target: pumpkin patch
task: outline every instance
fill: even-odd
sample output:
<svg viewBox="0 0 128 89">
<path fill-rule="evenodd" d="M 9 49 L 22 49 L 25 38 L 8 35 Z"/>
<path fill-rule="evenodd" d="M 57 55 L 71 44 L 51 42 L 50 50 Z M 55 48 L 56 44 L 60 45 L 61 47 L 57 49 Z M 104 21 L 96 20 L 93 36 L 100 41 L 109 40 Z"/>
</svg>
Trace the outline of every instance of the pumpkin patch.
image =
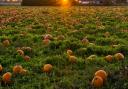
<svg viewBox="0 0 128 89">
<path fill-rule="evenodd" d="M 128 6 L 116 6 L 112 7 L 102 6 L 76 6 L 70 7 L 48 6 L 38 7 L 36 6 L 32 7 L 26 6 L 0 6 L 0 89 L 127 89 L 128 81 L 128 44 Z M 76 0 L 78 2 L 82 3 L 83 0 Z M 53 0 L 45 0 L 48 1 L 55 1 Z M 95 1 L 99 2 L 99 0 L 93 0 Z M 24 1 L 29 1 L 27 0 L 21 0 Z M 10 2 L 17 1 L 14 0 Z M 88 1 L 93 3 L 93 1 Z M 73 1 L 69 0 L 67 1 Z M 0 4 L 1 5 L 1 0 Z"/>
</svg>

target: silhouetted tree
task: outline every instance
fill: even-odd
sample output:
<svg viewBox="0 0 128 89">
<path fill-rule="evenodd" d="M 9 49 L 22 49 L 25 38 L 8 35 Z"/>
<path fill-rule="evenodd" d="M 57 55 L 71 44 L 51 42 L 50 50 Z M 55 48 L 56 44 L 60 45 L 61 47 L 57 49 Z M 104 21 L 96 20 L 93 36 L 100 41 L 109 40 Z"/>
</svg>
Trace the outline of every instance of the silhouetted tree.
<svg viewBox="0 0 128 89">
<path fill-rule="evenodd" d="M 57 3 L 61 0 L 23 0 L 22 3 L 22 5 L 33 5 L 31 6 L 35 5 L 39 6 L 40 5 L 59 5 L 59 3 Z M 71 3 L 75 3 L 75 0 L 69 0 Z"/>
<path fill-rule="evenodd" d="M 54 2 L 52 2 L 56 0 L 24 0 L 22 1 L 22 5 L 33 5 L 31 6 L 36 5 L 47 5 L 51 3 L 54 4 Z"/>
</svg>

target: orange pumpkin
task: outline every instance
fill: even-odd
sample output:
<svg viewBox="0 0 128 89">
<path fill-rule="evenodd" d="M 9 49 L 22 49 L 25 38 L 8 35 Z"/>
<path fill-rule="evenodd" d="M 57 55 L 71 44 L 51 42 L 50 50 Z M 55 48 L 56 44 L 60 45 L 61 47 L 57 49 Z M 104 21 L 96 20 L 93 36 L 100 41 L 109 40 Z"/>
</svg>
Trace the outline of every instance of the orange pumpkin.
<svg viewBox="0 0 128 89">
<path fill-rule="evenodd" d="M 102 77 L 98 76 L 95 76 L 92 81 L 91 83 L 92 85 L 93 86 L 97 88 L 99 88 L 103 86 L 103 81 Z"/>
<path fill-rule="evenodd" d="M 1 64 L 0 67 L 0 72 L 2 72 L 3 68 Z"/>
<path fill-rule="evenodd" d="M 95 72 L 95 76 L 99 76 L 105 81 L 107 78 L 107 73 L 103 70 L 99 70 Z"/>
<path fill-rule="evenodd" d="M 24 55 L 24 60 L 26 61 L 30 61 L 31 58 L 30 57 L 26 55 L 25 57 Z"/>
<path fill-rule="evenodd" d="M 21 72 L 22 68 L 23 69 L 21 65 L 15 65 L 13 68 L 13 72 L 16 74 Z"/>
<path fill-rule="evenodd" d="M 18 51 L 17 49 L 17 53 L 22 56 L 24 56 L 24 51 L 19 49 Z"/>
<path fill-rule="evenodd" d="M 43 72 L 44 72 L 48 73 L 52 71 L 53 66 L 50 64 L 45 64 L 43 68 L 42 67 Z"/>
<path fill-rule="evenodd" d="M 2 77 L 2 80 L 6 83 L 10 82 L 11 80 L 12 74 L 9 72 L 5 73 Z"/>
<path fill-rule="evenodd" d="M 105 57 L 105 60 L 109 62 L 112 62 L 113 58 L 113 56 L 111 55 L 109 55 Z"/>
<path fill-rule="evenodd" d="M 115 59 L 118 60 L 123 60 L 124 59 L 124 55 L 121 53 L 116 53 L 114 56 Z"/>
<path fill-rule="evenodd" d="M 10 45 L 10 44 L 9 40 L 4 40 L 3 43 L 4 46 L 6 47 Z"/>
<path fill-rule="evenodd" d="M 72 63 L 76 63 L 77 59 L 77 57 L 73 56 L 69 56 L 69 61 Z"/>
<path fill-rule="evenodd" d="M 71 50 L 67 50 L 67 55 L 69 56 L 73 55 L 73 51 Z"/>
<path fill-rule="evenodd" d="M 48 39 L 44 39 L 43 42 L 46 46 L 47 45 L 50 43 L 50 40 Z"/>
</svg>

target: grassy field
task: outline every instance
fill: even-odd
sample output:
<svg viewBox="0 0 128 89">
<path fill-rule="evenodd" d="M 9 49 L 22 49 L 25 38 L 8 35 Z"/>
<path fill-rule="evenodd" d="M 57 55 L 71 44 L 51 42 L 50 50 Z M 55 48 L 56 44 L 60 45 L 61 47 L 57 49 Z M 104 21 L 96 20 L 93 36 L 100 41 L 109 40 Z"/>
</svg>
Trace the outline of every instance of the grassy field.
<svg viewBox="0 0 128 89">
<path fill-rule="evenodd" d="M 95 89 L 91 84 L 93 78 L 96 71 L 101 69 L 105 70 L 108 74 L 107 80 L 101 88 L 102 89 L 128 89 L 128 7 L 73 7 L 69 8 L 47 7 L 0 7 L 0 64 L 4 67 L 0 75 L 0 89 L 61 89 Z M 113 55 L 120 52 L 126 57 L 123 61 L 113 60 L 109 62 L 105 60 L 105 56 L 109 55 Z M 13 74 L 13 67 L 17 64 L 22 65 L 23 68 L 27 70 L 27 72 L 25 75 L 19 74 Z M 2 75 L 7 72 L 11 72 L 12 74 L 11 83 L 5 85 L 2 81 Z M 76 58 L 76 63 L 71 63 L 67 55 L 67 51 L 68 49 L 72 50 L 74 55 L 77 59 Z M 54 67 L 50 73 L 46 73 L 41 70 L 45 64 L 50 64 Z M 27 56 L 31 57 L 29 61 L 25 61 L 23 57 L 16 52 L 21 48 Z M 45 40 L 44 38 L 48 34 L 52 37 L 48 40 Z M 4 40 L 8 40 L 9 42 L 3 44 Z"/>
</svg>

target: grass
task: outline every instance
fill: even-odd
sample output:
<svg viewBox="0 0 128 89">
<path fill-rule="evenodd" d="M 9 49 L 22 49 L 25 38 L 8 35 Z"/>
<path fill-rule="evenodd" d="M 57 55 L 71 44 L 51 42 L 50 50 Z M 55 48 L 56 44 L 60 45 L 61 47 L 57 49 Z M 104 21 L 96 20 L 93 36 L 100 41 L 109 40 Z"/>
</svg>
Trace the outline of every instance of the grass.
<svg viewBox="0 0 128 89">
<path fill-rule="evenodd" d="M 28 89 L 26 88 L 33 89 L 94 89 L 90 84 L 95 72 L 100 69 L 103 69 L 109 73 L 107 81 L 100 89 L 128 89 L 128 76 L 124 76 L 124 71 L 122 74 L 122 69 L 121 62 L 117 61 L 110 63 L 104 60 L 104 57 L 108 55 L 113 55 L 116 53 L 120 52 L 125 55 L 124 66 L 127 67 L 128 65 L 128 32 L 128 7 L 72 7 L 68 9 L 61 8 L 55 7 L 0 7 L 0 63 L 4 69 L 0 74 L 0 78 L 6 72 L 12 72 L 13 65 L 20 64 L 29 71 L 27 75 L 21 76 L 23 75 L 12 76 L 12 84 L 6 85 L 0 84 L 0 89 Z M 19 47 L 31 47 L 33 51 L 25 51 L 25 55 L 29 55 L 32 59 L 28 62 L 24 61 L 21 57 L 17 55 L 16 48 Z M 73 64 L 68 61 L 68 58 L 66 53 L 67 49 L 71 49 L 74 53 L 77 58 L 77 63 Z M 53 69 L 51 73 L 47 74 L 41 71 L 42 66 L 47 63 L 53 64 Z M 48 45 L 44 45 L 43 40 L 43 35 L 50 34 L 54 37 Z M 4 47 L 2 43 L 4 39 L 9 39 L 10 43 L 11 43 L 9 47 Z M 86 37 L 91 44 L 85 45 L 80 41 Z M 91 61 L 87 60 L 87 58 L 92 55 L 97 56 Z M 64 40 L 57 40 L 58 36 L 64 36 Z M 105 37 L 104 34 L 107 32 L 111 33 L 109 37 Z M 119 45 L 116 47 L 112 47 L 112 45 Z M 128 74 L 128 70 L 124 70 L 127 72 Z"/>
</svg>

